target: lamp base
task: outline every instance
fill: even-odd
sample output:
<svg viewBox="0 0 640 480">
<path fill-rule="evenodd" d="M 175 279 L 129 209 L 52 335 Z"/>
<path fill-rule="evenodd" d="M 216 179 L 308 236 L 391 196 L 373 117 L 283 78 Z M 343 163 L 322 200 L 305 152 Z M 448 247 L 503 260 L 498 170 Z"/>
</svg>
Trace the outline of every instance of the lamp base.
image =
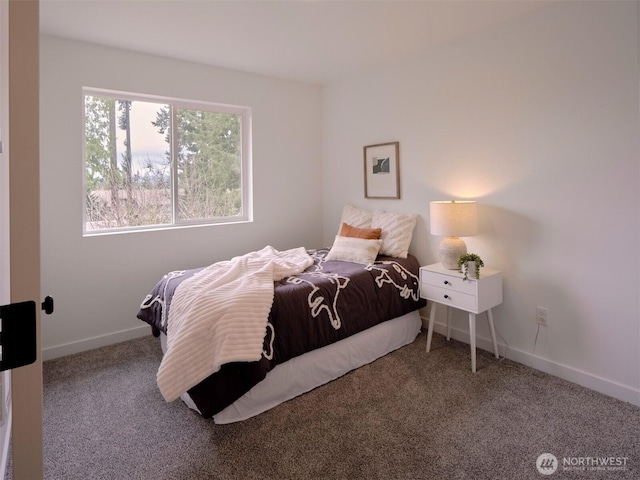
<svg viewBox="0 0 640 480">
<path fill-rule="evenodd" d="M 445 268 L 453 270 L 458 270 L 458 260 L 460 256 L 467 253 L 467 247 L 463 240 L 457 237 L 453 237 L 449 236 L 444 238 L 441 243 L 439 252 L 440 260 Z"/>
</svg>

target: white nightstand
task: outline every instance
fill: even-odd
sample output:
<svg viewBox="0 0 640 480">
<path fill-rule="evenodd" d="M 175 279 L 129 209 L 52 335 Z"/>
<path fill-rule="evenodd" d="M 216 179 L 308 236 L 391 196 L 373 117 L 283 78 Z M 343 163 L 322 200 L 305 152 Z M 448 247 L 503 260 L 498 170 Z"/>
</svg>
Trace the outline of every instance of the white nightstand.
<svg viewBox="0 0 640 480">
<path fill-rule="evenodd" d="M 441 263 L 420 267 L 420 285 L 421 297 L 431 301 L 426 350 L 430 351 L 437 303 L 469 312 L 469 319 L 472 372 L 476 373 L 476 315 L 486 311 L 492 339 L 495 357 L 499 358 L 492 313 L 491 309 L 502 303 L 502 276 L 500 271 L 482 268 L 480 272 L 480 279 L 469 279 L 463 282 L 463 274 L 455 270 L 446 269 Z M 450 312 L 447 311 L 447 340 L 450 340 Z"/>
</svg>

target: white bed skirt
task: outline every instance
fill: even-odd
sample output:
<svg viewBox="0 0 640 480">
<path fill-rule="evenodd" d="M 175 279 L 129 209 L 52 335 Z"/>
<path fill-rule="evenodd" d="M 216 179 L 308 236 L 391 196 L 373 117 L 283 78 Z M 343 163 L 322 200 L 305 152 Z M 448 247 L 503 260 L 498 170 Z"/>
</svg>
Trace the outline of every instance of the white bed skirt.
<svg viewBox="0 0 640 480">
<path fill-rule="evenodd" d="M 248 392 L 213 417 L 216 424 L 224 424 L 242 421 L 259 414 L 293 398 L 331 381 L 353 370 L 369 363 L 403 346 L 413 342 L 420 331 L 421 321 L 418 309 L 400 317 L 387 321 L 335 343 L 309 352 L 278 365 L 266 375 L 265 379 L 256 385 Z M 180 397 L 190 408 L 199 411 L 187 392 Z M 166 336 L 162 333 L 161 340 L 163 351 L 166 347 Z"/>
</svg>

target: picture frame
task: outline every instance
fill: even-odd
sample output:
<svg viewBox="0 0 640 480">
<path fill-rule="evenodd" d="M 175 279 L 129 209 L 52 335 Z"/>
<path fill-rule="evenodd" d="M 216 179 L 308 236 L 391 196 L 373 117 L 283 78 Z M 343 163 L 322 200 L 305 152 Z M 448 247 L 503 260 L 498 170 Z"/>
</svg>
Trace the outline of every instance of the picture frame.
<svg viewBox="0 0 640 480">
<path fill-rule="evenodd" d="M 373 198 L 400 199 L 399 150 L 399 142 L 390 142 L 386 143 L 364 146 L 363 150 L 364 156 L 364 190 L 365 198 Z"/>
</svg>

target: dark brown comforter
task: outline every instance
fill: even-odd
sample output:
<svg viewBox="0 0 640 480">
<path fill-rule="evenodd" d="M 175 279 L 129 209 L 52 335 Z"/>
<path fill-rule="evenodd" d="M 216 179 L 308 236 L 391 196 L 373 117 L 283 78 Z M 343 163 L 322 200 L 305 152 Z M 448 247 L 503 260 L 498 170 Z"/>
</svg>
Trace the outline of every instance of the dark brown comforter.
<svg viewBox="0 0 640 480">
<path fill-rule="evenodd" d="M 304 353 L 338 341 L 382 322 L 405 314 L 424 306 L 426 302 L 419 297 L 418 260 L 411 255 L 406 259 L 379 256 L 373 266 L 339 261 L 325 261 L 328 248 L 313 252 L 314 264 L 301 274 L 275 282 L 274 300 L 268 321 L 262 356 L 258 362 L 236 362 L 223 365 L 220 370 L 189 390 L 189 394 L 203 416 L 209 418 L 232 403 L 265 377 L 267 372 L 279 364 Z M 200 268 L 164 275 L 144 301 L 136 317 L 151 325 L 156 336 L 162 331 L 166 333 L 166 324 L 173 294 L 181 282 L 197 273 Z"/>
</svg>

